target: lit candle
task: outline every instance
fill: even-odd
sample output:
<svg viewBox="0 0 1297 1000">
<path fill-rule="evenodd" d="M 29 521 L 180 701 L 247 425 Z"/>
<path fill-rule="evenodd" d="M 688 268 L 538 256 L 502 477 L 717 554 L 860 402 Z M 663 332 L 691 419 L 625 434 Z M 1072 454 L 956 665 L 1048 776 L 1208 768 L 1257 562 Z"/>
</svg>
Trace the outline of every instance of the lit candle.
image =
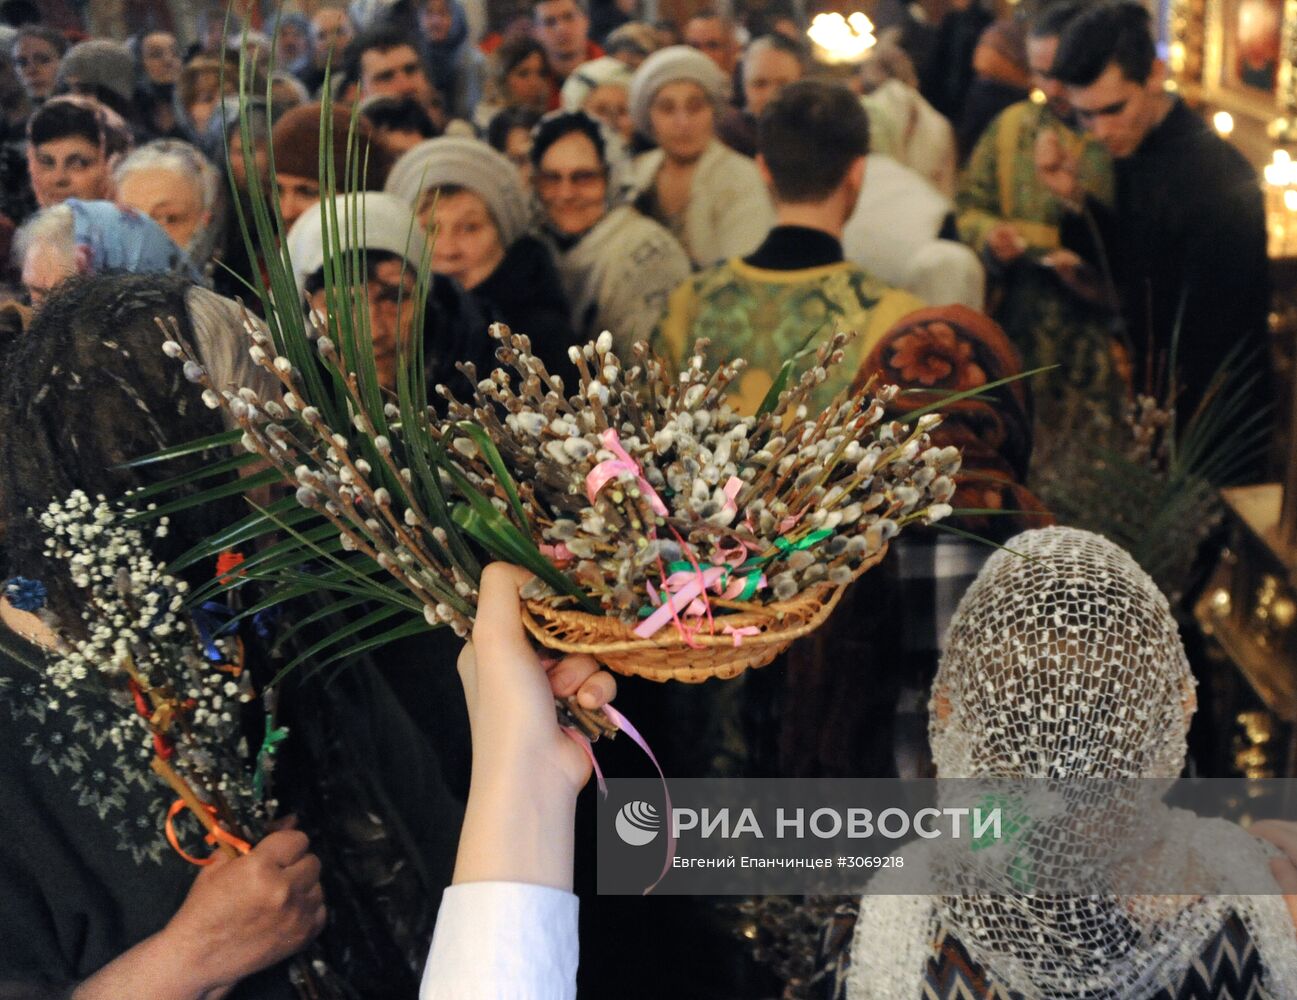
<svg viewBox="0 0 1297 1000">
<path fill-rule="evenodd" d="M 858 62 L 876 42 L 872 23 L 863 12 L 857 11 L 844 18 L 842 14 L 835 12 L 817 14 L 806 32 L 816 47 L 818 55 L 826 62 L 833 64 Z"/>
</svg>

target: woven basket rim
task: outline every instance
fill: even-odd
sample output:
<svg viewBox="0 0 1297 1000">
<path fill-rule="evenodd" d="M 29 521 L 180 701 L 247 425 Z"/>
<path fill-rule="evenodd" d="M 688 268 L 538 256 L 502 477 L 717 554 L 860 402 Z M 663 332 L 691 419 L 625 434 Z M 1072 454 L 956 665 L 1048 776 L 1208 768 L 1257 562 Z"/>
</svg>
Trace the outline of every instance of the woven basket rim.
<svg viewBox="0 0 1297 1000">
<path fill-rule="evenodd" d="M 634 626 L 611 617 L 573 609 L 557 608 L 543 600 L 525 600 L 522 619 L 529 631 L 548 646 L 563 652 L 618 653 L 653 650 L 664 651 L 697 652 L 698 648 L 735 647 L 735 637 L 720 630 L 727 625 L 735 628 L 768 626 L 758 634 L 742 637 L 742 647 L 755 649 L 772 644 L 785 644 L 814 630 L 834 608 L 849 585 L 880 562 L 889 549 L 885 544 L 881 550 L 862 562 L 847 584 L 822 583 L 808 588 L 789 600 L 760 605 L 760 611 L 739 611 L 714 616 L 717 627 L 714 633 L 702 628 L 692 635 L 692 646 L 674 628 L 665 626 L 651 637 L 643 638 L 633 635 Z M 566 621 L 593 635 L 583 641 L 564 640 L 555 635 L 547 625 L 561 625 Z M 781 621 L 793 617 L 793 622 L 783 626 Z"/>
</svg>

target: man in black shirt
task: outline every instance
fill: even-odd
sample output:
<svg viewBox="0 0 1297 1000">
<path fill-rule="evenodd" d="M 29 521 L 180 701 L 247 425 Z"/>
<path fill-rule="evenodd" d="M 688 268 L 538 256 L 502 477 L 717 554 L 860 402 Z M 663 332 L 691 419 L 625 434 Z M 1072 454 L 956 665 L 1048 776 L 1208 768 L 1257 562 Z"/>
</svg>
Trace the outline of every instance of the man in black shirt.
<svg viewBox="0 0 1297 1000">
<path fill-rule="evenodd" d="M 1116 202 L 1111 209 L 1086 196 L 1077 183 L 1075 165 L 1055 137 L 1047 133 L 1037 145 L 1037 170 L 1043 182 L 1069 207 L 1061 228 L 1062 243 L 1098 272 L 1100 285 L 1120 309 L 1133 361 L 1134 389 L 1163 397 L 1173 374 L 1181 426 L 1203 399 L 1213 377 L 1234 347 L 1242 342 L 1255 352 L 1246 367 L 1262 374 L 1253 398 L 1268 399 L 1271 389 L 1265 369 L 1265 336 L 1269 294 L 1263 200 L 1255 173 L 1245 159 L 1164 88 L 1166 69 L 1156 55 L 1147 12 L 1133 0 L 1108 0 L 1084 11 L 1064 30 L 1051 74 L 1065 85 L 1081 124 L 1108 148 L 1115 160 Z"/>
</svg>

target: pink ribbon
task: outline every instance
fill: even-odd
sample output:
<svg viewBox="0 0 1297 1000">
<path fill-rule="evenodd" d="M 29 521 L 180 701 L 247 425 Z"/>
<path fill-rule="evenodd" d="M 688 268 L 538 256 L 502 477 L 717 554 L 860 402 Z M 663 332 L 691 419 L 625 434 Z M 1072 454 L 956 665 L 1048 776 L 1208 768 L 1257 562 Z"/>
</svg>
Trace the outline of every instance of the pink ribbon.
<svg viewBox="0 0 1297 1000">
<path fill-rule="evenodd" d="M 790 515 L 781 520 L 779 524 L 779 530 L 780 534 L 785 534 L 791 530 L 801 519 L 805 513 L 805 509 L 795 515 Z"/>
<path fill-rule="evenodd" d="M 746 587 L 747 575 L 741 576 L 735 575 L 730 580 L 721 596 L 728 600 L 732 600 L 740 596 Z M 765 574 L 761 574 L 758 579 L 757 590 L 764 589 L 767 585 L 767 580 Z"/>
<path fill-rule="evenodd" d="M 596 778 L 597 786 L 602 796 L 606 799 L 608 794 L 606 782 L 593 750 L 592 744 L 589 738 L 582 732 L 564 724 L 560 730 L 568 737 L 582 747 L 591 765 Z"/>
<path fill-rule="evenodd" d="M 594 504 L 597 494 L 611 481 L 626 475 L 635 480 L 654 512 L 665 518 L 669 513 L 665 504 L 644 476 L 641 467 L 625 450 L 615 429 L 609 428 L 600 436 L 605 448 L 613 452 L 617 457 L 599 463 L 587 476 L 586 485 L 588 499 Z"/>
<path fill-rule="evenodd" d="M 735 537 L 732 544 L 722 544 L 717 546 L 713 552 L 711 561 L 715 564 L 727 564 L 731 566 L 738 566 L 746 560 L 748 550 L 742 540 Z"/>
<path fill-rule="evenodd" d="M 724 634 L 732 635 L 734 648 L 741 646 L 743 637 L 756 635 L 760 633 L 760 629 L 756 626 L 745 626 L 737 628 L 731 625 L 726 625 L 723 630 Z"/>
<path fill-rule="evenodd" d="M 669 522 L 668 526 L 675 537 L 698 579 L 701 589 L 698 595 L 701 601 L 701 609 L 692 610 L 692 614 L 696 616 L 706 613 L 711 630 L 714 635 L 715 625 L 711 611 L 711 607 L 706 596 L 706 591 L 714 581 L 709 582 L 708 576 L 703 570 L 688 543 Z M 694 645 L 689 634 L 685 633 L 678 619 L 676 623 L 682 634 L 690 645 Z M 709 569 L 721 569 L 723 576 L 724 567 L 713 567 Z M 690 604 L 690 609 L 694 609 L 694 605 Z"/>
<path fill-rule="evenodd" d="M 635 635 L 641 638 L 649 638 L 684 610 L 687 614 L 693 602 L 724 574 L 724 567 L 712 567 L 702 572 L 678 572 L 663 581 L 663 589 L 669 591 L 662 604 L 633 630 Z M 696 614 L 703 613 L 701 608 Z"/>
<path fill-rule="evenodd" d="M 657 609 L 634 628 L 634 635 L 648 639 L 678 615 L 698 617 L 709 611 L 705 596 L 707 591 L 714 590 L 725 599 L 733 599 L 742 594 L 746 586 L 746 576 L 733 575 L 722 589 L 718 586 L 729 570 L 728 566 L 712 566 L 704 570 L 677 571 L 661 581 L 661 589 L 666 598 L 648 581 L 647 588 L 651 600 L 657 605 Z M 758 590 L 768 585 L 763 573 L 759 579 Z M 682 633 L 688 642 L 690 636 L 681 624 Z M 733 630 L 728 625 L 722 632 L 733 635 Z M 740 632 L 744 635 L 755 634 L 750 632 Z"/>
<path fill-rule="evenodd" d="M 555 545 L 543 544 L 539 545 L 539 551 L 560 569 L 575 558 L 574 554 L 570 551 L 564 542 L 560 542 Z"/>
<path fill-rule="evenodd" d="M 648 743 L 632 724 L 615 708 L 610 704 L 606 704 L 603 709 L 605 713 L 621 731 L 625 732 L 647 755 L 657 771 L 662 784 L 665 805 L 666 839 L 666 849 L 664 863 L 657 879 L 644 889 L 644 895 L 649 894 L 660 882 L 670 870 L 675 853 L 676 841 L 674 833 L 672 804 L 668 785 L 661 767 Z"/>
<path fill-rule="evenodd" d="M 732 514 L 737 514 L 736 496 L 742 488 L 744 484 L 743 480 L 736 476 L 732 476 L 727 482 L 723 489 L 726 500 L 723 509 Z"/>
<path fill-rule="evenodd" d="M 623 714 L 610 704 L 604 704 L 603 711 L 619 730 L 623 732 L 644 751 L 656 769 L 663 787 L 667 828 L 666 853 L 663 867 L 657 879 L 644 890 L 644 895 L 649 894 L 660 882 L 670 869 L 675 853 L 676 841 L 674 833 L 671 798 L 665 776 L 657 759 L 647 741 Z M 605 800 L 608 795 L 607 785 L 593 750 L 591 742 L 585 734 L 565 725 L 561 730 L 582 748 L 590 762 L 595 775 L 599 791 Z"/>
</svg>

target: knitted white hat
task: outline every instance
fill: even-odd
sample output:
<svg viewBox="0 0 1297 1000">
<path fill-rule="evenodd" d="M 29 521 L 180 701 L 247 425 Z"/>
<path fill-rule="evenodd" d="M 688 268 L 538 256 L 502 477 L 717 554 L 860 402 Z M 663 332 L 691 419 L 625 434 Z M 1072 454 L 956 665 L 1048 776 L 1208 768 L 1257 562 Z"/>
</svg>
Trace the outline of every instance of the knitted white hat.
<svg viewBox="0 0 1297 1000">
<path fill-rule="evenodd" d="M 713 102 L 723 100 L 728 83 L 719 67 L 699 51 L 688 46 L 674 45 L 659 50 L 649 56 L 633 74 L 630 92 L 630 111 L 636 130 L 647 137 L 651 137 L 650 106 L 658 91 L 667 84 L 679 81 L 690 81 L 699 84 Z"/>
<path fill-rule="evenodd" d="M 456 136 L 443 136 L 418 143 L 399 158 L 386 179 L 385 191 L 401 199 L 412 209 L 416 208 L 422 194 L 430 188 L 458 186 L 476 193 L 486 204 L 499 230 L 502 245 L 507 248 L 528 230 L 529 218 L 528 199 L 516 167 L 503 155 L 480 140 Z"/>
<path fill-rule="evenodd" d="M 610 56 L 604 56 L 577 66 L 567 78 L 561 89 L 560 98 L 563 111 L 581 111 L 585 101 L 594 90 L 601 86 L 612 85 L 629 89 L 633 74 L 630 68 L 620 60 Z"/>
<path fill-rule="evenodd" d="M 343 251 L 360 248 L 393 253 L 401 256 L 416 268 L 422 264 L 427 245 L 424 231 L 405 202 L 390 194 L 379 192 L 359 192 L 335 196 L 333 203 L 336 207 L 338 239 Z M 307 279 L 325 264 L 324 201 L 307 209 L 294 223 L 287 234 L 287 244 L 299 293 L 304 293 Z"/>
</svg>

